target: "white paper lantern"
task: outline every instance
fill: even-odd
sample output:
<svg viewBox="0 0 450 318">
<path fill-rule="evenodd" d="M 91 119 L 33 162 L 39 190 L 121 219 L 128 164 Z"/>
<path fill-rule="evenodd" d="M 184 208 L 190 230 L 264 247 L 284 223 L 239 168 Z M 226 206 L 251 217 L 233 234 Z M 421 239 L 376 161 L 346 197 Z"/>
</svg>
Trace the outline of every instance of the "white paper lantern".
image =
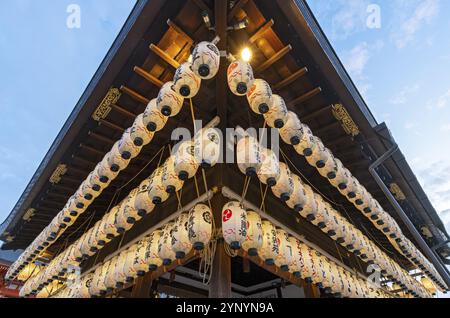
<svg viewBox="0 0 450 318">
<path fill-rule="evenodd" d="M 263 243 L 261 247 L 258 251 L 258 255 L 264 260 L 266 264 L 270 266 L 275 264 L 275 260 L 278 256 L 279 252 L 279 244 L 277 238 L 277 231 L 274 225 L 270 222 L 266 220 L 263 220 L 262 223 Z"/>
<path fill-rule="evenodd" d="M 122 201 L 122 202 L 118 204 L 116 213 L 115 214 L 114 224 L 116 228 L 118 233 L 122 234 L 129 230 L 134 225 L 132 224 L 127 222 L 127 218 L 124 212 L 124 201 Z"/>
<path fill-rule="evenodd" d="M 120 152 L 123 159 L 128 160 L 136 157 L 140 152 L 143 146 L 139 146 L 135 145 L 134 140 L 131 136 L 131 128 L 127 128 L 119 141 L 118 146 L 119 152 Z"/>
<path fill-rule="evenodd" d="M 158 108 L 157 105 L 157 99 L 152 99 L 147 106 L 143 114 L 143 123 L 150 132 L 156 132 L 162 130 L 166 124 L 168 119 L 168 117 L 164 116 Z"/>
<path fill-rule="evenodd" d="M 105 288 L 106 286 L 107 293 L 111 293 L 116 287 L 117 280 L 116 282 L 115 276 L 116 268 L 118 267 L 119 255 L 115 255 L 111 260 L 109 264 L 108 273 L 105 278 L 104 282 Z"/>
<path fill-rule="evenodd" d="M 249 135 L 247 135 L 241 138 L 240 138 L 237 144 L 237 163 L 239 168 L 241 172 L 251 177 L 256 175 L 262 164 L 261 159 L 260 150 L 260 146 L 256 138 Z"/>
<path fill-rule="evenodd" d="M 316 146 L 315 139 L 313 134 L 310 128 L 305 124 L 301 124 L 302 137 L 301 138 L 299 143 L 295 145 L 294 146 L 295 151 L 299 154 L 306 157 L 311 156 Z"/>
<path fill-rule="evenodd" d="M 135 119 L 135 120 L 131 128 L 130 133 L 131 138 L 136 146 L 139 147 L 149 144 L 152 139 L 153 139 L 154 134 L 155 133 L 147 129 L 147 127 L 144 123 L 143 116 L 143 114 L 139 114 Z"/>
<path fill-rule="evenodd" d="M 277 182 L 280 176 L 280 164 L 278 159 L 274 152 L 271 149 L 260 147 L 261 151 L 260 152 L 261 164 L 258 171 L 257 170 L 257 175 L 259 179 L 263 184 L 267 184 L 269 187 L 273 187 Z"/>
<path fill-rule="evenodd" d="M 288 111 L 287 118 L 285 123 L 283 127 L 279 129 L 279 134 L 283 141 L 287 144 L 294 145 L 298 145 L 301 141 L 303 137 L 304 131 L 302 124 L 299 119 L 297 115 L 292 111 Z"/>
<path fill-rule="evenodd" d="M 221 138 L 220 132 L 215 128 L 204 128 L 197 133 L 194 140 L 194 151 L 195 157 L 198 163 L 204 168 L 209 168 L 215 166 L 220 159 L 221 151 Z"/>
<path fill-rule="evenodd" d="M 316 271 L 314 263 L 312 259 L 312 252 L 313 252 L 306 244 L 300 243 L 299 248 L 302 258 L 302 265 L 301 277 L 308 283 L 312 283 L 314 279 L 312 278 L 316 276 Z"/>
<path fill-rule="evenodd" d="M 138 212 L 137 213 L 142 217 L 149 213 L 153 211 L 155 205 L 152 201 L 152 199 L 149 195 L 148 190 L 151 180 L 148 178 L 142 181 L 139 186 L 134 203 L 135 204 L 135 208 Z"/>
<path fill-rule="evenodd" d="M 207 205 L 203 204 L 198 204 L 189 211 L 188 235 L 189 239 L 192 244 L 194 250 L 203 250 L 205 246 L 209 243 L 212 235 L 212 214 L 211 210 Z"/>
<path fill-rule="evenodd" d="M 325 151 L 328 153 L 328 158 L 326 162 L 324 163 L 323 167 L 320 167 L 316 166 L 319 173 L 320 174 L 324 177 L 328 179 L 331 179 L 336 178 L 337 168 L 337 164 L 336 160 L 331 152 L 327 147 Z"/>
<path fill-rule="evenodd" d="M 231 201 L 224 205 L 222 209 L 222 230 L 223 236 L 225 241 L 230 245 L 231 249 L 237 250 L 241 248 L 242 243 L 245 241 L 247 234 L 247 218 L 246 211 L 242 207 L 239 202 L 235 201 Z"/>
<path fill-rule="evenodd" d="M 175 171 L 180 179 L 180 180 L 185 181 L 190 178 L 191 178 L 196 174 L 199 164 L 195 157 L 195 146 L 192 140 L 188 140 L 177 144 L 177 148 L 175 150 L 174 161 Z"/>
<path fill-rule="evenodd" d="M 119 150 L 119 146 L 120 140 L 113 145 L 113 146 L 110 152 L 110 156 L 108 158 L 108 163 L 110 167 L 110 168 L 113 172 L 117 172 L 123 170 L 128 166 L 130 161 L 129 159 L 125 159 L 123 158 L 121 153 Z"/>
<path fill-rule="evenodd" d="M 335 176 L 334 178 L 330 178 L 328 175 L 329 181 L 334 187 L 339 189 L 340 190 L 345 190 L 347 186 L 348 181 L 351 175 L 350 175 L 348 170 L 346 169 L 345 168 L 340 160 L 334 157 L 334 161 L 336 165 L 336 169 Z"/>
<path fill-rule="evenodd" d="M 189 62 L 187 62 L 180 65 L 176 71 L 173 80 L 173 90 L 183 97 L 186 98 L 192 98 L 197 95 L 200 88 L 201 82 L 201 78 L 193 71 Z"/>
<path fill-rule="evenodd" d="M 291 172 L 286 164 L 282 162 L 279 163 L 280 171 L 280 175 L 276 183 L 271 189 L 274 195 L 279 198 L 284 202 L 288 201 L 294 189 L 294 186 Z"/>
<path fill-rule="evenodd" d="M 164 84 L 159 91 L 156 103 L 158 109 L 164 116 L 168 117 L 172 117 L 177 115 L 180 111 L 183 105 L 184 99 L 179 93 L 174 90 L 174 82 L 170 81 Z"/>
<path fill-rule="evenodd" d="M 108 152 L 104 157 L 98 164 L 95 169 L 96 173 L 100 176 L 100 180 L 103 182 L 110 182 L 116 178 L 119 172 L 117 171 L 115 172 L 111 170 L 111 167 L 109 163 L 110 152 Z"/>
<path fill-rule="evenodd" d="M 236 60 L 229 65 L 227 72 L 227 78 L 229 87 L 233 94 L 239 96 L 243 96 L 247 94 L 248 90 L 252 87 L 254 80 L 253 70 L 250 64 L 244 61 Z"/>
<path fill-rule="evenodd" d="M 307 202 L 306 192 L 304 188 L 303 183 L 298 175 L 292 174 L 293 188 L 292 194 L 290 196 L 289 200 L 286 201 L 286 204 L 297 213 L 303 210 L 303 209 Z"/>
<path fill-rule="evenodd" d="M 78 295 L 77 293 L 78 298 L 90 298 L 89 288 L 92 282 L 93 278 L 93 273 L 88 273 L 82 278 L 80 283 L 80 287 L 78 290 Z"/>
<path fill-rule="evenodd" d="M 289 265 L 291 264 L 293 257 L 292 253 L 292 249 L 290 241 L 289 236 L 285 231 L 281 229 L 277 229 L 277 238 L 279 247 L 279 251 L 278 256 L 275 260 L 275 264 L 282 270 L 280 271 L 288 272 L 289 270 Z"/>
<path fill-rule="evenodd" d="M 172 248 L 175 253 L 175 257 L 178 259 L 182 259 L 190 252 L 192 248 L 192 244 L 189 239 L 189 231 L 188 227 L 189 219 L 189 213 L 182 213 L 176 220 L 173 228 L 171 245 L 172 243 Z"/>
<path fill-rule="evenodd" d="M 106 234 L 106 237 L 111 240 L 116 237 L 120 235 L 115 225 L 117 214 L 119 210 L 118 206 L 114 206 L 104 217 L 106 220 L 104 229 Z"/>
<path fill-rule="evenodd" d="M 156 168 L 150 177 L 150 182 L 148 186 L 148 195 L 152 200 L 152 201 L 155 205 L 159 205 L 160 204 L 168 199 L 168 193 L 166 192 L 166 188 L 163 185 L 162 179 L 163 171 L 163 166 L 159 166 L 161 167 Z"/>
<path fill-rule="evenodd" d="M 133 262 L 133 267 L 135 272 L 138 277 L 143 277 L 145 274 L 149 269 L 149 267 L 146 261 L 146 253 L 148 249 L 148 246 L 150 242 L 150 238 L 151 237 L 147 236 L 140 240 L 139 240 L 136 246 L 135 256 Z"/>
<path fill-rule="evenodd" d="M 183 187 L 184 183 L 184 181 L 180 180 L 175 170 L 174 160 L 174 156 L 170 156 L 163 165 L 162 168 L 162 175 L 161 177 L 162 185 L 166 192 L 170 194 L 173 194 L 177 192 Z"/>
<path fill-rule="evenodd" d="M 128 250 L 125 250 L 120 253 L 116 264 L 114 273 L 116 285 L 115 287 L 118 288 L 122 288 L 124 285 L 126 281 L 126 275 L 125 270 L 126 262 L 128 254 Z"/>
<path fill-rule="evenodd" d="M 216 45 L 210 42 L 202 41 L 196 45 L 192 53 L 192 70 L 200 77 L 205 80 L 213 78 L 217 73 L 219 69 L 220 63 L 220 53 Z"/>
<path fill-rule="evenodd" d="M 148 266 L 150 271 L 155 271 L 158 267 L 162 265 L 162 261 L 159 256 L 158 253 L 159 245 L 159 241 L 163 233 L 161 230 L 157 230 L 152 232 L 149 236 L 148 240 L 147 249 L 145 255 L 145 261 Z"/>
<path fill-rule="evenodd" d="M 134 261 L 136 257 L 137 245 L 138 244 L 132 244 L 127 250 L 127 252 L 124 267 L 123 269 L 126 283 L 133 283 L 135 278 L 137 277 L 137 273 L 134 267 Z"/>
<path fill-rule="evenodd" d="M 317 203 L 314 196 L 314 193 L 310 186 L 306 184 L 303 184 L 303 186 L 305 193 L 306 200 L 302 210 L 299 211 L 300 215 L 309 221 L 313 220 L 314 216 L 317 212 Z"/>
<path fill-rule="evenodd" d="M 304 266 L 302 257 L 300 249 L 301 243 L 299 240 L 292 236 L 289 236 L 289 240 L 292 251 L 292 257 L 291 262 L 289 265 L 289 270 L 292 274 L 294 277 L 299 278 L 301 277 L 302 266 Z"/>
<path fill-rule="evenodd" d="M 131 224 L 135 224 L 134 223 L 142 218 L 139 214 L 137 209 L 135 207 L 135 199 L 139 189 L 137 188 L 136 188 L 132 190 L 124 201 L 123 204 L 124 217 L 126 218 L 127 223 Z"/>
<path fill-rule="evenodd" d="M 288 118 L 288 113 L 286 104 L 283 98 L 279 95 L 273 94 L 272 97 L 272 103 L 270 107 L 268 112 L 263 115 L 268 126 L 274 128 L 278 128 L 278 129 L 282 128 L 285 124 Z"/>
<path fill-rule="evenodd" d="M 253 111 L 258 114 L 263 114 L 267 113 L 272 105 L 272 91 L 269 84 L 265 80 L 261 79 L 255 79 L 252 86 L 249 89 L 247 93 L 247 99 L 250 106 Z"/>
<path fill-rule="evenodd" d="M 247 209 L 246 213 L 247 225 L 247 235 L 245 240 L 242 244 L 242 248 L 251 256 L 256 256 L 258 253 L 258 249 L 262 248 L 263 240 L 262 225 L 262 221 L 258 213 Z"/>
<path fill-rule="evenodd" d="M 163 227 L 162 234 L 159 240 L 158 249 L 158 256 L 162 259 L 162 263 L 165 267 L 166 266 L 170 265 L 176 258 L 175 252 L 172 249 L 172 235 L 174 224 L 174 222 L 170 222 Z"/>
</svg>

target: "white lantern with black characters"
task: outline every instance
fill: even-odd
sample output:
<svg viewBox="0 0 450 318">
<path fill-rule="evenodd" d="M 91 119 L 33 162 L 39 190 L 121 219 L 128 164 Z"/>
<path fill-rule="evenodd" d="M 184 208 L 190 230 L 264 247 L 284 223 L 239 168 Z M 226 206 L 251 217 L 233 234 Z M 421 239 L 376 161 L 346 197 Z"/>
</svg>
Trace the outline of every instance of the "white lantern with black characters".
<svg viewBox="0 0 450 318">
<path fill-rule="evenodd" d="M 268 112 L 272 104 L 272 91 L 269 84 L 265 80 L 261 79 L 255 79 L 252 86 L 249 89 L 247 93 L 247 99 L 250 106 L 253 111 L 258 114 L 264 114 Z"/>
<path fill-rule="evenodd" d="M 162 168 L 162 185 L 166 192 L 170 194 L 173 194 L 177 192 L 183 187 L 184 183 L 184 181 L 180 180 L 175 170 L 174 160 L 174 156 L 170 156 L 163 165 Z"/>
<path fill-rule="evenodd" d="M 155 132 L 159 131 L 164 128 L 165 124 L 167 123 L 168 117 L 164 116 L 158 108 L 157 103 L 157 99 L 152 99 L 147 106 L 143 114 L 143 123 L 147 129 L 151 132 Z"/>
<path fill-rule="evenodd" d="M 171 245 L 172 243 L 172 248 L 175 253 L 176 259 L 183 259 L 192 249 L 192 244 L 189 239 L 189 231 L 188 227 L 189 219 L 189 213 L 182 213 L 176 220 L 173 228 Z"/>
<path fill-rule="evenodd" d="M 236 201 L 231 201 L 224 205 L 222 209 L 222 230 L 223 236 L 226 242 L 230 245 L 231 249 L 237 250 L 241 248 L 242 244 L 246 239 L 247 233 L 247 216 L 246 212 L 242 207 L 240 203 Z"/>
<path fill-rule="evenodd" d="M 260 146 L 256 138 L 249 135 L 243 136 L 245 137 L 240 138 L 237 144 L 237 163 L 240 171 L 250 177 L 256 176 L 258 171 L 262 165 L 260 151 Z"/>
<path fill-rule="evenodd" d="M 174 159 L 174 163 L 175 171 L 180 179 L 180 180 L 185 181 L 188 179 L 193 177 L 196 173 L 198 169 L 199 165 L 195 157 L 195 146 L 192 140 L 188 140 L 177 144 L 177 148 L 175 150 Z"/>
<path fill-rule="evenodd" d="M 183 97 L 186 98 L 192 98 L 197 95 L 200 88 L 201 82 L 201 78 L 193 71 L 189 62 L 181 64 L 176 71 L 173 80 L 173 90 Z"/>
<path fill-rule="evenodd" d="M 158 256 L 162 259 L 162 263 L 165 267 L 166 266 L 170 265 L 176 258 L 175 252 L 172 249 L 172 233 L 174 225 L 174 222 L 170 222 L 163 227 L 162 234 L 159 240 L 158 247 Z"/>
<path fill-rule="evenodd" d="M 269 127 L 281 129 L 284 126 L 288 118 L 288 112 L 286 104 L 283 98 L 279 95 L 273 94 L 272 99 L 272 103 L 268 111 L 263 115 Z"/>
<path fill-rule="evenodd" d="M 183 105 L 184 99 L 179 93 L 174 90 L 174 82 L 170 81 L 164 84 L 161 88 L 157 97 L 156 104 L 158 109 L 164 116 L 169 117 L 173 117 L 179 113 Z"/>
<path fill-rule="evenodd" d="M 149 235 L 148 242 L 145 254 L 145 263 L 147 264 L 150 271 L 155 271 L 157 268 L 161 266 L 163 262 L 159 256 L 158 252 L 159 246 L 159 240 L 160 240 L 163 233 L 163 231 L 159 230 L 155 230 L 157 231 L 154 231 Z"/>
<path fill-rule="evenodd" d="M 221 152 L 221 141 L 220 134 L 218 130 L 214 128 L 204 128 L 197 133 L 194 139 L 194 148 L 195 157 L 198 163 L 204 168 L 208 168 L 212 167 L 216 165 L 220 158 Z"/>
<path fill-rule="evenodd" d="M 253 84 L 254 80 L 253 70 L 250 64 L 244 61 L 236 60 L 229 65 L 227 72 L 227 78 L 229 87 L 233 94 L 239 96 L 245 96 Z"/>
<path fill-rule="evenodd" d="M 261 247 L 258 251 L 258 255 L 264 260 L 267 265 L 275 265 L 275 260 L 279 254 L 279 244 L 277 238 L 277 231 L 274 225 L 270 221 L 264 220 L 262 222 L 262 227 L 263 243 Z"/>
<path fill-rule="evenodd" d="M 148 129 L 144 123 L 143 117 L 144 115 L 143 114 L 139 114 L 135 119 L 135 120 L 131 128 L 130 134 L 131 138 L 132 139 L 134 144 L 139 147 L 144 146 L 150 143 L 151 140 L 153 139 L 154 133 Z"/>
<path fill-rule="evenodd" d="M 142 146 L 137 146 L 131 136 L 131 128 L 127 128 L 119 141 L 118 147 L 119 151 L 121 154 L 123 159 L 128 160 L 136 157 L 140 152 L 142 148 Z"/>
<path fill-rule="evenodd" d="M 285 163 L 281 162 L 279 164 L 280 170 L 280 174 L 279 178 L 276 183 L 271 189 L 274 195 L 279 198 L 284 202 L 288 201 L 289 200 L 294 188 L 294 186 L 291 172 Z"/>
<path fill-rule="evenodd" d="M 213 78 L 217 73 L 219 69 L 220 63 L 220 53 L 216 45 L 210 42 L 203 41 L 197 44 L 192 53 L 192 70 L 201 78 L 205 80 Z"/>
<path fill-rule="evenodd" d="M 263 184 L 267 184 L 270 187 L 274 187 L 280 177 L 280 166 L 278 158 L 272 150 L 267 148 L 260 147 L 261 151 L 260 152 L 261 164 L 258 171 L 257 170 L 257 175 L 259 179 Z"/>
<path fill-rule="evenodd" d="M 279 129 L 280 136 L 285 143 L 292 145 L 298 145 L 301 141 L 303 137 L 304 131 L 302 124 L 299 119 L 297 115 L 293 112 L 289 110 L 286 121 L 283 127 Z"/>
<path fill-rule="evenodd" d="M 263 242 L 262 221 L 258 213 L 250 210 L 246 210 L 247 228 L 247 233 L 246 240 L 242 244 L 242 248 L 251 256 L 255 256 L 258 254 L 258 250 L 262 247 Z"/>
<path fill-rule="evenodd" d="M 211 210 L 207 205 L 203 204 L 198 204 L 189 211 L 188 229 L 188 236 L 191 243 L 192 243 L 193 249 L 199 251 L 204 249 L 211 239 L 212 233 L 212 214 Z"/>
</svg>

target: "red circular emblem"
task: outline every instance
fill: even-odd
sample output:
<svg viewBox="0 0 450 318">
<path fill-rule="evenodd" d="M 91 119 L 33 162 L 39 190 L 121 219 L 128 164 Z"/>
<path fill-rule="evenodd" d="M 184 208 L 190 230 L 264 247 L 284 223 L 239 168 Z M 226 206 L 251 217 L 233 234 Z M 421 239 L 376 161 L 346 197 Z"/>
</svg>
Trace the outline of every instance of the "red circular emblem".
<svg viewBox="0 0 450 318">
<path fill-rule="evenodd" d="M 227 209 L 223 211 L 223 222 L 227 222 L 232 216 L 232 211 L 229 209 Z"/>
</svg>

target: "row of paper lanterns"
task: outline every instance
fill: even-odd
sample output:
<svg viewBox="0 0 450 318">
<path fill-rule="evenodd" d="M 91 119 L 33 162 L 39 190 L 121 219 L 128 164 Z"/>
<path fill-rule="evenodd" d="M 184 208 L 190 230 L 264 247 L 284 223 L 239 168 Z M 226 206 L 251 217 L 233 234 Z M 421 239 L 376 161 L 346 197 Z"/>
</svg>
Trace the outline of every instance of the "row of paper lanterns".
<svg viewBox="0 0 450 318">
<path fill-rule="evenodd" d="M 209 42 L 201 42 L 194 48 L 191 62 L 184 63 L 176 70 L 173 81 L 165 83 L 161 88 L 157 97 L 150 101 L 144 113 L 137 116 L 132 126 L 125 131 L 120 140 L 115 143 L 110 151 L 89 175 L 70 199 L 65 206 L 52 221 L 40 234 L 11 267 L 7 274 L 6 279 L 12 279 L 28 264 L 36 259 L 40 253 L 60 236 L 66 228 L 72 225 L 80 214 L 84 213 L 88 207 L 117 176 L 119 172 L 127 167 L 131 159 L 137 156 L 144 145 L 150 143 L 155 132 L 160 131 L 165 125 L 169 117 L 173 117 L 180 112 L 185 98 L 192 98 L 198 93 L 202 79 L 212 79 L 218 72 L 220 61 L 220 53 L 216 46 Z"/>
<path fill-rule="evenodd" d="M 381 206 L 350 172 L 339 159 L 335 158 L 330 150 L 324 146 L 320 139 L 314 135 L 306 124 L 301 123 L 297 115 L 287 109 L 286 104 L 282 97 L 273 93 L 269 84 L 262 79 L 255 79 L 253 73 L 251 64 L 240 60 L 230 64 L 228 71 L 228 82 L 230 90 L 237 96 L 246 96 L 250 107 L 255 113 L 263 115 L 268 126 L 279 129 L 280 135 L 284 142 L 293 146 L 297 153 L 305 157 L 309 164 L 316 168 L 320 174 L 324 177 L 359 210 L 379 229 L 387 236 L 392 243 L 402 254 L 420 267 L 441 289 L 445 289 L 445 284 L 434 267 L 423 255 L 404 235 L 396 222 Z"/>
<path fill-rule="evenodd" d="M 168 223 L 145 237 L 97 267 L 94 271 L 85 275 L 79 280 L 65 284 L 67 294 L 63 293 L 64 297 L 81 298 L 96 296 L 101 296 L 117 288 L 121 288 L 125 283 L 131 283 L 138 277 L 142 277 L 149 271 L 154 271 L 163 266 L 167 266 L 178 259 L 182 259 L 193 250 L 202 251 L 209 243 L 212 236 L 212 212 L 207 205 L 201 203 L 196 205 L 188 212 L 180 214 L 175 220 Z M 26 296 L 37 293 L 37 297 L 45 297 L 49 288 L 42 289 L 38 287 L 42 280 L 36 279 L 30 279 L 21 290 L 21 295 Z M 54 273 L 49 265 L 49 275 Z M 70 275 L 66 274 L 66 279 L 71 279 Z M 78 247 L 74 246 L 69 253 Z"/>
<path fill-rule="evenodd" d="M 94 255 L 115 237 L 131 229 L 136 221 L 153 211 L 156 205 L 160 204 L 168 199 L 169 195 L 181 190 L 185 180 L 194 176 L 201 165 L 211 167 L 217 163 L 220 152 L 220 147 L 217 130 L 205 127 L 196 133 L 193 140 L 183 141 L 174 149 L 174 153 L 160 166 L 156 168 L 149 178 L 143 180 L 138 187 L 130 191 L 129 195 L 113 208 L 100 220 L 54 260 L 49 265 L 41 283 L 41 287 L 65 271 L 69 264 L 78 264 L 84 259 Z"/>
<path fill-rule="evenodd" d="M 282 229 L 278 228 L 269 221 L 261 219 L 260 215 L 256 212 L 244 209 L 238 201 L 230 201 L 222 208 L 222 231 L 224 239 L 232 249 L 243 249 L 251 256 L 257 256 L 269 266 L 275 265 L 282 271 L 291 273 L 294 277 L 301 278 L 310 283 L 314 283 L 328 293 L 337 294 L 344 297 L 357 298 L 365 297 L 376 298 L 389 296 L 381 289 L 375 288 L 366 281 L 361 279 L 302 242 Z"/>
<path fill-rule="evenodd" d="M 279 198 L 308 221 L 317 226 L 325 233 L 338 243 L 357 255 L 366 262 L 377 264 L 388 277 L 398 280 L 403 287 L 418 295 L 422 295 L 420 285 L 395 262 L 380 249 L 358 229 L 350 223 L 346 219 L 318 194 L 313 191 L 310 186 L 303 183 L 298 175 L 292 173 L 287 165 L 279 160 L 273 151 L 262 146 L 257 139 L 247 134 L 237 141 L 237 161 L 240 171 L 249 176 L 257 176 L 262 183 L 268 185 L 275 196 Z M 245 240 L 244 230 L 245 216 L 245 211 L 238 217 L 235 213 L 233 222 L 226 222 L 233 227 L 227 230 L 236 235 L 236 240 L 231 247 Z"/>
</svg>

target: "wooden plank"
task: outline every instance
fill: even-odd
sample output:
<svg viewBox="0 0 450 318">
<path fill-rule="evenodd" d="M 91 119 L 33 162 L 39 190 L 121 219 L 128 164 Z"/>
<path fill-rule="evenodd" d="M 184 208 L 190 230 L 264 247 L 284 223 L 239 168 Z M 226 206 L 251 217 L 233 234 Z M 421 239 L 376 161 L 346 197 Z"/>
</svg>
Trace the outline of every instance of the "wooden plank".
<svg viewBox="0 0 450 318">
<path fill-rule="evenodd" d="M 256 67 L 255 72 L 258 73 L 265 71 L 267 69 L 282 58 L 293 49 L 291 45 L 288 45 L 276 53 L 266 61 L 261 64 L 260 66 Z"/>
<path fill-rule="evenodd" d="M 286 78 L 273 86 L 273 90 L 280 90 L 285 87 L 289 85 L 295 81 L 299 78 L 307 74 L 309 72 L 308 71 L 307 67 L 303 67 Z"/>
<path fill-rule="evenodd" d="M 150 292 L 152 284 L 153 279 L 152 278 L 152 274 L 153 273 L 149 272 L 145 274 L 145 276 L 137 278 L 136 280 L 136 284 L 134 285 L 132 289 L 131 298 L 149 298 L 150 296 Z"/>
<path fill-rule="evenodd" d="M 305 116 L 301 116 L 300 119 L 303 122 L 308 122 L 316 117 L 325 113 L 330 112 L 331 114 L 332 105 L 328 105 L 326 106 L 321 108 Z"/>
<path fill-rule="evenodd" d="M 229 14 L 228 15 L 228 22 L 231 22 L 241 8 L 247 4 L 248 0 L 239 0 L 234 6 L 231 10 Z"/>
<path fill-rule="evenodd" d="M 176 69 L 180 66 L 180 63 L 175 60 L 164 51 L 154 44 L 152 42 L 149 47 L 152 52 L 153 52 L 163 60 Z"/>
<path fill-rule="evenodd" d="M 112 104 L 111 106 L 113 110 L 114 110 L 130 118 L 135 118 L 137 115 L 116 104 Z"/>
<path fill-rule="evenodd" d="M 143 96 L 131 89 L 123 85 L 120 88 L 120 90 L 124 93 L 128 95 L 133 99 L 137 101 L 146 105 L 150 102 L 150 100 Z"/>
<path fill-rule="evenodd" d="M 193 46 L 192 45 L 194 42 L 194 40 L 186 33 L 174 22 L 172 20 L 168 19 L 167 22 L 168 26 L 170 27 L 177 33 L 181 36 L 187 41 L 189 46 Z"/>
<path fill-rule="evenodd" d="M 317 95 L 321 92 L 322 92 L 322 88 L 320 87 L 316 87 L 316 88 L 296 98 L 288 103 L 288 106 L 294 106 L 299 104 Z"/>
<path fill-rule="evenodd" d="M 201 11 L 203 11 L 207 12 L 211 20 L 213 17 L 213 13 L 211 9 L 205 4 L 203 0 L 193 0 L 194 4 L 196 4 Z"/>
<path fill-rule="evenodd" d="M 103 125 L 110 128 L 114 130 L 116 130 L 120 132 L 124 132 L 125 130 L 125 128 L 124 128 L 104 119 L 99 119 L 99 124 L 100 126 Z"/>
<path fill-rule="evenodd" d="M 143 69 L 137 66 L 134 67 L 134 72 L 141 76 L 148 81 L 158 87 L 162 87 L 163 86 L 163 82 L 156 77 L 151 74 Z"/>
<path fill-rule="evenodd" d="M 257 31 L 250 37 L 249 42 L 252 43 L 253 43 L 258 39 L 275 24 L 273 18 L 266 23 Z"/>
</svg>

